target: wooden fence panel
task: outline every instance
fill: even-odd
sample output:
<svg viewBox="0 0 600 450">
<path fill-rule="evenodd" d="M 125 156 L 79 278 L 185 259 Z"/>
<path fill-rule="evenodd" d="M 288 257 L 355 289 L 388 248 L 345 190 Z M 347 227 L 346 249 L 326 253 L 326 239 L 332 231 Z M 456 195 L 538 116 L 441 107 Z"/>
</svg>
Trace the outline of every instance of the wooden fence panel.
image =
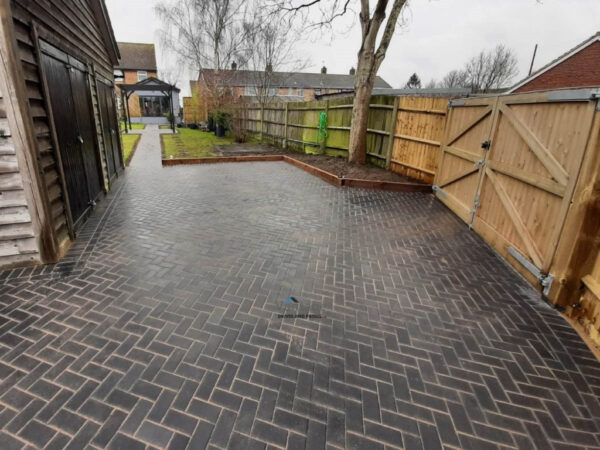
<svg viewBox="0 0 600 450">
<path fill-rule="evenodd" d="M 368 118 L 367 145 L 367 152 L 370 162 L 387 167 L 396 172 L 431 183 L 435 173 L 439 151 L 439 144 L 444 128 L 449 97 L 431 97 L 409 96 L 404 97 L 382 96 L 372 96 Z M 287 122 L 285 104 L 280 103 L 267 105 L 262 112 L 262 121 L 260 106 L 249 104 L 247 116 L 244 120 L 249 131 L 262 134 L 273 142 L 285 142 L 289 148 L 310 152 L 323 152 L 333 156 L 347 156 L 352 114 L 352 98 L 339 98 L 326 101 L 316 101 L 295 103 L 288 103 Z M 318 135 L 319 117 L 322 111 L 327 113 L 327 136 L 323 147 Z M 393 139 L 392 146 L 389 139 Z"/>
<path fill-rule="evenodd" d="M 444 97 L 421 97 L 405 96 L 399 98 L 399 103 L 395 127 L 395 136 L 390 168 L 394 172 L 430 183 L 433 182 L 440 153 L 440 147 L 446 121 L 448 98 Z"/>
<path fill-rule="evenodd" d="M 368 118 L 367 147 L 367 153 L 381 160 L 385 161 L 386 157 L 386 153 L 389 147 L 388 143 L 390 138 L 389 136 L 390 124 L 393 120 L 392 115 L 394 102 L 395 98 L 388 96 L 375 96 L 371 98 L 371 105 Z"/>
</svg>

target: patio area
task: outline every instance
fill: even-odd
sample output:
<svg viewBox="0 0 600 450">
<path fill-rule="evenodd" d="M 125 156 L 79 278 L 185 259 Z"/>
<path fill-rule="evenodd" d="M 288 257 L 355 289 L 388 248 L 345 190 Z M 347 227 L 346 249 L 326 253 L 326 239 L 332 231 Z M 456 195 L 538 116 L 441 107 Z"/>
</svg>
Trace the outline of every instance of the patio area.
<svg viewBox="0 0 600 450">
<path fill-rule="evenodd" d="M 158 125 L 147 125 L 127 173 L 90 218 L 66 258 L 58 265 L 0 272 L 0 440 L 3 448 L 35 447 L 184 448 L 356 448 L 531 448 L 600 447 L 600 363 L 566 321 L 483 241 L 431 194 L 397 193 L 336 187 L 281 161 L 162 167 Z"/>
</svg>

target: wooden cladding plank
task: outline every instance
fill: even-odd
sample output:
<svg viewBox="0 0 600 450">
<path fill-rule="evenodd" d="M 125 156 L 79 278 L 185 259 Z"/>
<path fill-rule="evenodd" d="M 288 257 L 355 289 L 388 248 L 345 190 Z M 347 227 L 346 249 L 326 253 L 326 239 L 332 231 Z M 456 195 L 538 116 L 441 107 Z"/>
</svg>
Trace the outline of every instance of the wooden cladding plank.
<svg viewBox="0 0 600 450">
<path fill-rule="evenodd" d="M 7 174 L 0 174 L 0 191 L 11 190 L 23 190 L 23 183 L 21 175 L 18 173 L 11 173 Z"/>
<path fill-rule="evenodd" d="M 491 169 L 487 168 L 485 170 L 485 174 L 487 178 L 491 183 L 495 191 L 498 196 L 522 241 L 527 249 L 528 255 L 534 264 L 538 267 L 542 267 L 543 264 L 541 254 L 520 215 L 501 183 Z"/>
<path fill-rule="evenodd" d="M 22 223 L 5 225 L 0 225 L 0 241 L 4 241 L 20 239 L 26 239 L 35 237 L 32 226 L 30 222 L 26 223 Z"/>
<path fill-rule="evenodd" d="M 28 239 L 19 239 L 1 242 L 0 243 L 0 257 L 12 256 L 17 255 L 33 254 L 37 253 L 37 243 L 35 238 L 30 238 Z"/>
<path fill-rule="evenodd" d="M 569 175 L 548 149 L 539 140 L 535 134 L 526 125 L 522 123 L 512 110 L 508 106 L 501 104 L 499 108 L 501 112 L 536 155 L 540 161 L 552 176 L 555 180 L 566 187 L 569 179 Z"/>
<path fill-rule="evenodd" d="M 82 19 L 80 15 L 80 10 L 75 10 L 76 14 L 69 13 L 64 6 L 58 8 L 48 0 L 13 0 L 25 10 L 25 16 L 33 16 L 44 28 L 41 29 L 43 36 L 47 38 L 46 30 L 50 31 L 55 40 L 59 36 L 69 43 L 71 52 L 75 47 L 81 49 L 92 61 L 100 63 L 105 67 L 109 67 L 111 65 L 103 42 L 100 35 L 94 35 L 93 28 L 81 26 Z M 76 3 L 81 9 L 81 2 Z M 73 20 L 74 16 L 78 20 Z"/>
</svg>

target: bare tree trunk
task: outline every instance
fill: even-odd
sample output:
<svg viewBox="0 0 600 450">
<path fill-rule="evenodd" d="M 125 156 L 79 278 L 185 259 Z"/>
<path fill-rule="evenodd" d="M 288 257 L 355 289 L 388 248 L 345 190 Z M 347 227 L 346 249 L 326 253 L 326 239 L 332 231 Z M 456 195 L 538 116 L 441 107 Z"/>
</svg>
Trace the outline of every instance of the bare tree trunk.
<svg viewBox="0 0 600 450">
<path fill-rule="evenodd" d="M 374 82 L 368 79 L 356 89 L 353 103 L 352 116 L 352 126 L 350 132 L 348 162 L 354 164 L 366 164 L 366 150 L 368 122 L 370 99 Z"/>
</svg>

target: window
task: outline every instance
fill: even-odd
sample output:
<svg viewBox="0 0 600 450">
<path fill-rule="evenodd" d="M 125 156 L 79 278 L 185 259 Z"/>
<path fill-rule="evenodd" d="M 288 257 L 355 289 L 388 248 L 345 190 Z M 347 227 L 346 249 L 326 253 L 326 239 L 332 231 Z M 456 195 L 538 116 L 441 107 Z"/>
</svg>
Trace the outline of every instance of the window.
<svg viewBox="0 0 600 450">
<path fill-rule="evenodd" d="M 114 69 L 114 74 L 115 82 L 124 82 L 124 74 L 122 70 L 120 70 L 116 69 L 115 71 Z"/>
<path fill-rule="evenodd" d="M 297 93 L 297 94 L 299 97 L 303 97 L 303 90 L 302 88 L 298 88 Z"/>
<path fill-rule="evenodd" d="M 137 71 L 137 78 L 138 82 L 141 81 L 145 80 L 148 78 L 148 74 L 147 71 Z"/>
<path fill-rule="evenodd" d="M 249 96 L 255 96 L 257 95 L 257 91 L 255 86 L 245 86 L 244 95 Z"/>
<path fill-rule="evenodd" d="M 170 112 L 170 106 L 169 97 L 163 96 L 145 96 L 143 97 L 139 97 L 140 109 L 142 117 L 163 117 Z"/>
</svg>

